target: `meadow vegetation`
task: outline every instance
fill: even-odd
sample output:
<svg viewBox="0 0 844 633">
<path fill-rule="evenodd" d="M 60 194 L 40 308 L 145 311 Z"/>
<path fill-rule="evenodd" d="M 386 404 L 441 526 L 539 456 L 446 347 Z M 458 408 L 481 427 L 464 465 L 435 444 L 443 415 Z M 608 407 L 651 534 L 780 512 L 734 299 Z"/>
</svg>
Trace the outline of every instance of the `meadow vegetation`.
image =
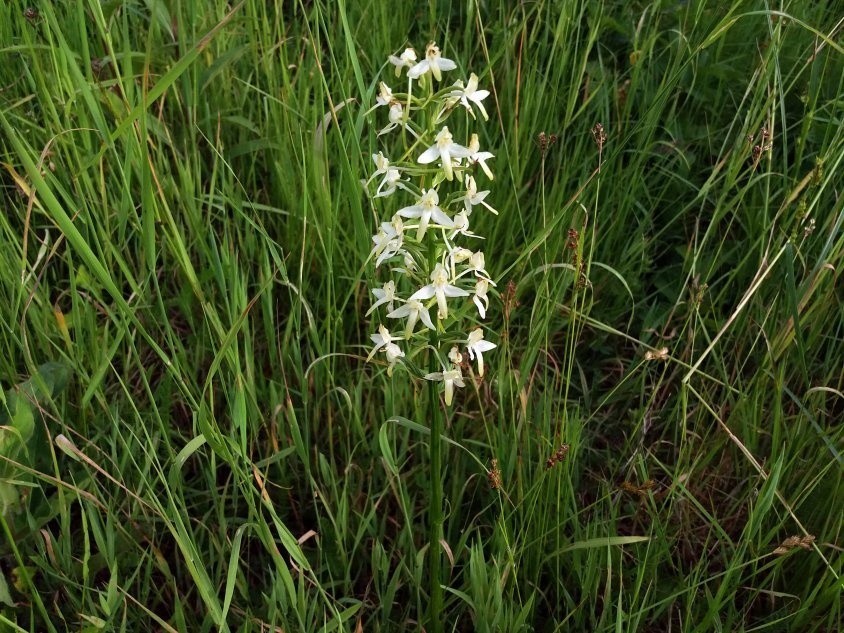
<svg viewBox="0 0 844 633">
<path fill-rule="evenodd" d="M 124 0 L 34 3 L 0 2 L 0 629 L 13 631 L 429 631 L 429 480 L 441 475 L 444 487 L 444 609 L 438 619 L 446 631 L 792 631 L 826 633 L 844 630 L 841 595 L 844 419 L 844 164 L 844 10 L 836 0 L 425 2 Z M 497 348 L 485 355 L 486 372 L 458 390 L 444 433 L 442 470 L 429 469 L 428 384 L 369 355 L 372 238 L 384 213 L 363 189 L 387 114 L 371 110 L 381 79 L 392 80 L 388 56 L 432 41 L 459 65 L 443 82 L 479 75 L 491 121 L 477 130 L 495 172 L 494 215 L 475 211 L 472 228 L 485 237 L 486 267 L 495 282 L 485 323 Z"/>
</svg>

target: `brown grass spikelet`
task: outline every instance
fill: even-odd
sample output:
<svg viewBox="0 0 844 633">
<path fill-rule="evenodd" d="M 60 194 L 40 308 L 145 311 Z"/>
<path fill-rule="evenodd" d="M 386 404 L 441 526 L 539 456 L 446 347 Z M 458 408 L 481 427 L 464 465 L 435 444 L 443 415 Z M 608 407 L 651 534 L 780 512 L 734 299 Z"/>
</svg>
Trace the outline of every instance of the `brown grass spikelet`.
<svg viewBox="0 0 844 633">
<path fill-rule="evenodd" d="M 491 489 L 498 490 L 502 487 L 502 479 L 500 467 L 497 459 L 493 458 L 491 461 L 491 467 L 487 474 L 487 478 Z"/>
<path fill-rule="evenodd" d="M 644 359 L 648 361 L 653 360 L 663 361 L 667 361 L 669 357 L 669 351 L 667 347 L 660 348 L 662 349 L 650 351 L 650 350 L 645 353 Z"/>
<path fill-rule="evenodd" d="M 807 535 L 803 536 L 792 536 L 785 539 L 778 547 L 773 550 L 773 554 L 780 556 L 784 555 L 796 548 L 806 549 L 806 550 L 810 549 L 816 538 L 814 535 Z"/>
<path fill-rule="evenodd" d="M 502 296 L 503 305 L 505 320 L 509 321 L 512 311 L 520 305 L 516 297 L 517 288 L 515 283 L 511 280 L 509 280 Z"/>
<path fill-rule="evenodd" d="M 558 448 L 554 454 L 546 460 L 545 466 L 547 470 L 553 467 L 557 464 L 565 460 L 568 454 L 570 449 L 570 445 L 563 443 Z"/>
<path fill-rule="evenodd" d="M 656 484 L 651 478 L 641 484 L 637 484 L 627 481 L 623 482 L 620 487 L 623 491 L 637 496 L 641 498 L 647 497 L 648 491 L 654 488 Z"/>
<path fill-rule="evenodd" d="M 558 136 L 555 134 L 547 134 L 543 131 L 537 135 L 537 144 L 538 144 L 541 156 L 544 159 L 548 151 L 558 140 Z"/>
<path fill-rule="evenodd" d="M 602 152 L 605 143 L 607 138 L 603 125 L 599 122 L 591 128 L 591 132 L 594 140 L 598 148 L 599 152 Z"/>
<path fill-rule="evenodd" d="M 568 239 L 567 242 L 566 247 L 571 250 L 577 250 L 579 245 L 580 232 L 573 228 L 569 228 L 567 235 Z"/>
</svg>

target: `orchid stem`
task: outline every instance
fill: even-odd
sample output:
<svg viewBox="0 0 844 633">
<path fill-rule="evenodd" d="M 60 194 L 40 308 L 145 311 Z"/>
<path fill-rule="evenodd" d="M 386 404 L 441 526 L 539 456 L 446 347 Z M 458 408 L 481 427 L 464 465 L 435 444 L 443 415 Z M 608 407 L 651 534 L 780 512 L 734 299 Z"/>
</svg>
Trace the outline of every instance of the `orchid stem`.
<svg viewBox="0 0 844 633">
<path fill-rule="evenodd" d="M 442 633 L 443 594 L 441 582 L 441 561 L 440 542 L 443 537 L 443 512 L 442 445 L 441 440 L 443 421 L 443 414 L 440 408 L 440 399 L 438 386 L 436 382 L 430 382 L 430 395 L 431 434 L 430 443 L 430 505 L 429 509 L 430 533 L 429 555 L 430 559 L 430 579 L 431 587 L 429 620 L 432 633 Z"/>
</svg>

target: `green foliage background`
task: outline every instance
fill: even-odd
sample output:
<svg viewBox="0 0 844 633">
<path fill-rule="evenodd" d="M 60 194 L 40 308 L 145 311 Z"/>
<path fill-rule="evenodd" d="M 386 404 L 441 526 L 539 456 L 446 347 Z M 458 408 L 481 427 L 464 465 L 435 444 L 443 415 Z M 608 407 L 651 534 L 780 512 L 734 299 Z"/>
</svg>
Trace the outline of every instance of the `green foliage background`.
<svg viewBox="0 0 844 633">
<path fill-rule="evenodd" d="M 481 146 L 496 154 L 492 202 L 501 216 L 473 216 L 501 296 L 492 303 L 500 347 L 488 356 L 488 376 L 461 392 L 449 428 L 445 470 L 447 567 L 445 629 L 460 631 L 834 631 L 842 629 L 841 578 L 844 324 L 841 293 L 844 54 L 841 2 L 455 2 L 429 3 L 135 0 L 24 3 L 11 0 L 0 5 L 0 389 L 12 394 L 46 362 L 61 362 L 72 378 L 61 395 L 28 399 L 39 435 L 26 450 L 0 443 L 4 486 L 15 487 L 17 500 L 0 519 L 0 620 L 11 630 L 184 630 L 385 631 L 417 629 L 425 613 L 427 454 L 422 385 L 365 360 L 370 331 L 367 257 L 378 215 L 362 190 L 383 112 L 367 115 L 388 54 L 435 40 L 460 67 L 447 81 L 476 72 L 492 93 Z M 773 550 L 793 534 L 808 546 L 779 556 Z M 598 121 L 608 137 L 600 153 L 590 130 Z M 570 447 L 563 462 L 545 467 L 562 442 Z M 500 469 L 501 489 L 488 485 L 493 458 Z M 537 143 L 540 132 L 558 139 L 544 154 Z"/>
</svg>

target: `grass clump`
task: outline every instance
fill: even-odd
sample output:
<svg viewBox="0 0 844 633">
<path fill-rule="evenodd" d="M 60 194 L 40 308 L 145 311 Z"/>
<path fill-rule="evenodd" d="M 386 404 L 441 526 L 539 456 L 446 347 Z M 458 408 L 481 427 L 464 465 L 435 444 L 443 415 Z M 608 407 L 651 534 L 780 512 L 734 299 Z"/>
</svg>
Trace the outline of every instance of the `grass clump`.
<svg viewBox="0 0 844 633">
<path fill-rule="evenodd" d="M 365 265 L 379 218 L 361 186 L 381 123 L 369 114 L 388 55 L 433 39 L 491 92 L 480 145 L 494 153 L 496 218 L 475 213 L 494 282 L 487 322 L 499 329 L 483 380 L 466 380 L 443 434 L 444 629 L 451 631 L 841 630 L 842 435 L 844 323 L 841 298 L 844 52 L 836 3 L 674 2 L 399 3 L 131 2 L 26 3 L 14 0 L 0 5 L 0 197 L 0 487 L 0 622 L 11 630 L 405 630 L 428 626 L 428 411 L 421 381 L 388 378 L 386 364 L 365 364 L 371 333 Z"/>
</svg>

